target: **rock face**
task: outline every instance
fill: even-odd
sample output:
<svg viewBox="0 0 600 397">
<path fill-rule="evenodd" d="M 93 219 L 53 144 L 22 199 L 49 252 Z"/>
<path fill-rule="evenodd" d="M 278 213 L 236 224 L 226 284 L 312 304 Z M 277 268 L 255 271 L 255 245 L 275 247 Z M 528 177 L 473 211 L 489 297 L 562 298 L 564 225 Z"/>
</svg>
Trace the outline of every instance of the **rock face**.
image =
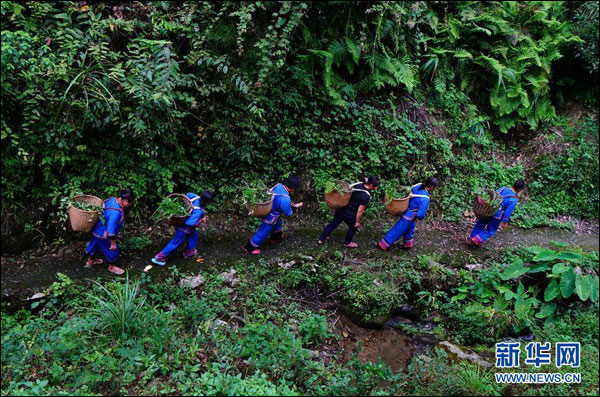
<svg viewBox="0 0 600 397">
<path fill-rule="evenodd" d="M 182 287 L 186 285 L 190 286 L 193 290 L 194 289 L 205 284 L 206 282 L 205 278 L 200 275 L 196 275 L 198 276 L 189 276 L 181 279 L 178 286 Z"/>
<path fill-rule="evenodd" d="M 238 276 L 238 272 L 234 269 L 230 269 L 230 271 L 221 273 L 220 276 L 223 281 L 224 284 L 230 287 L 234 288 L 238 286 L 241 282 L 241 280 Z"/>
<path fill-rule="evenodd" d="M 471 362 L 485 368 L 488 368 L 492 366 L 492 364 L 486 361 L 477 354 L 473 352 L 466 353 L 457 346 L 452 344 L 447 341 L 443 341 L 439 343 L 442 348 L 452 355 L 456 356 L 458 359 L 470 361 Z"/>
</svg>

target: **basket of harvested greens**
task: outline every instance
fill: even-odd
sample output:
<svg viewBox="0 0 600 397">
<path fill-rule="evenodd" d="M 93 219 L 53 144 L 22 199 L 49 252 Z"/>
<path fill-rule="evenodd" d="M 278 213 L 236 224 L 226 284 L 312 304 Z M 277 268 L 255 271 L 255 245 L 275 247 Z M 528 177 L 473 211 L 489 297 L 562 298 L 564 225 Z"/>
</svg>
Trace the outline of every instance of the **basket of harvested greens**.
<svg viewBox="0 0 600 397">
<path fill-rule="evenodd" d="M 254 184 L 243 186 L 241 194 L 241 203 L 247 207 L 248 214 L 258 218 L 262 218 L 270 213 L 272 207 L 273 197 L 273 193 L 267 188 L 265 184 L 261 182 L 258 182 Z"/>
<path fill-rule="evenodd" d="M 384 205 L 386 210 L 390 215 L 395 216 L 399 216 L 405 213 L 408 208 L 410 200 L 410 189 L 407 187 L 402 187 L 395 183 L 390 183 L 383 186 L 385 197 Z"/>
<path fill-rule="evenodd" d="M 103 212 L 103 200 L 97 197 L 90 195 L 75 195 L 70 203 L 68 212 L 72 230 L 78 232 L 91 232 L 95 226 L 99 218 L 99 214 Z"/>
<path fill-rule="evenodd" d="M 350 185 L 346 182 L 338 180 L 333 181 L 328 181 L 325 185 L 325 201 L 328 207 L 333 210 L 338 210 L 348 205 L 352 194 L 352 189 Z"/>
<path fill-rule="evenodd" d="M 163 219 L 171 226 L 179 226 L 185 223 L 186 218 L 193 212 L 193 204 L 185 194 L 174 193 L 167 196 L 159 205 L 153 216 L 156 221 Z"/>
<path fill-rule="evenodd" d="M 490 218 L 496 214 L 500 207 L 502 200 L 501 196 L 496 192 L 490 189 L 484 189 L 484 191 L 476 196 L 472 208 L 474 213 L 477 218 L 485 220 Z"/>
</svg>

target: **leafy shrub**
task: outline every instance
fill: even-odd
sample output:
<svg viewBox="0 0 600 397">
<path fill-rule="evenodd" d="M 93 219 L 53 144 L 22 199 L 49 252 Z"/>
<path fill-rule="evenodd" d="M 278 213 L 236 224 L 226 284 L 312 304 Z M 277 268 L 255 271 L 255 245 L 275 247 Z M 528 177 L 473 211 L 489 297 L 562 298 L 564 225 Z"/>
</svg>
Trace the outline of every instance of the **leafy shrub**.
<svg viewBox="0 0 600 397">
<path fill-rule="evenodd" d="M 97 319 L 101 331 L 109 328 L 113 335 L 117 336 L 130 334 L 132 330 L 136 330 L 139 324 L 138 317 L 146 299 L 138 296 L 140 289 L 140 282 L 130 282 L 128 275 L 123 283 L 115 282 L 106 287 L 95 281 L 96 288 L 104 297 L 98 297 L 95 292 L 90 294 L 90 298 L 96 303 L 96 307 L 91 309 Z"/>
<path fill-rule="evenodd" d="M 311 314 L 300 322 L 298 326 L 298 330 L 302 338 L 302 343 L 306 346 L 319 344 L 322 339 L 330 336 L 326 316 Z"/>
</svg>

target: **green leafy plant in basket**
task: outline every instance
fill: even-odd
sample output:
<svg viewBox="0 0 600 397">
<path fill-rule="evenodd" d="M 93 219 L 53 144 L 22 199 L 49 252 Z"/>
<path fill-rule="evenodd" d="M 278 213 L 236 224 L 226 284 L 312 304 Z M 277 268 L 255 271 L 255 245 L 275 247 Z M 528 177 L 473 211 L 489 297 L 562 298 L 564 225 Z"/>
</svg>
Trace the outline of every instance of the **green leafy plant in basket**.
<svg viewBox="0 0 600 397">
<path fill-rule="evenodd" d="M 189 215 L 189 209 L 187 206 L 187 204 L 182 197 L 176 196 L 178 197 L 168 197 L 164 198 L 153 215 L 153 219 L 156 221 L 167 218 L 185 216 Z"/>
<path fill-rule="evenodd" d="M 344 181 L 336 180 L 331 179 L 326 182 L 324 186 L 325 190 L 325 194 L 327 194 L 333 192 L 337 192 L 338 194 L 342 194 L 342 195 L 351 191 L 350 185 Z"/>
<path fill-rule="evenodd" d="M 253 182 L 244 184 L 236 200 L 239 204 L 244 205 L 252 205 L 258 203 L 270 202 L 272 195 L 264 182 L 260 181 L 255 181 Z"/>
<path fill-rule="evenodd" d="M 390 203 L 393 199 L 399 199 L 407 197 L 410 193 L 410 187 L 406 186 L 402 186 L 396 181 L 392 180 L 390 181 L 386 181 L 381 184 L 381 187 L 384 193 L 385 201 L 386 205 Z"/>
<path fill-rule="evenodd" d="M 480 200 L 488 204 L 494 208 L 499 208 L 502 202 L 502 197 L 495 191 L 488 188 L 484 188 L 476 191 L 476 197 Z"/>
<path fill-rule="evenodd" d="M 83 211 L 92 212 L 97 212 L 99 221 L 103 223 L 105 222 L 104 214 L 104 210 L 102 206 L 99 206 L 89 202 L 85 201 L 76 201 L 71 197 L 69 200 L 69 204 L 75 208 Z M 91 222 L 93 219 L 93 214 L 91 214 L 88 222 Z"/>
</svg>

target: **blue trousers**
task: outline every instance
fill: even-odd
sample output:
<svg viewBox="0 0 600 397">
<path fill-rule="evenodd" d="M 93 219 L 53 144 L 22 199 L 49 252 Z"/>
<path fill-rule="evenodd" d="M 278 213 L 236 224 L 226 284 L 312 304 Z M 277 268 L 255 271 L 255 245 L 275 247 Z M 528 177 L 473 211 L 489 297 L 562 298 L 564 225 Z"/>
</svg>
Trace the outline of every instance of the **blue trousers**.
<svg viewBox="0 0 600 397">
<path fill-rule="evenodd" d="M 120 251 L 119 246 L 114 250 L 110 250 L 110 240 L 93 236 L 86 248 L 86 254 L 95 257 L 102 251 L 107 259 L 108 263 L 115 263 L 119 257 Z"/>
<path fill-rule="evenodd" d="M 403 236 L 405 245 L 412 245 L 414 236 L 415 227 L 415 223 L 416 213 L 407 213 L 400 218 L 400 219 L 388 233 L 384 237 L 385 244 L 386 242 L 388 247 L 393 244 Z"/>
<path fill-rule="evenodd" d="M 266 240 L 270 234 L 276 234 L 282 232 L 282 222 L 279 216 L 268 215 L 264 217 L 262 222 L 256 233 L 251 237 L 250 242 L 251 245 L 256 248 L 260 247 Z"/>
<path fill-rule="evenodd" d="M 197 229 L 189 226 L 184 226 L 182 227 L 177 227 L 175 235 L 173 238 L 166 246 L 157 256 L 160 259 L 164 259 L 168 257 L 172 254 L 174 250 L 178 248 L 185 239 L 186 243 L 186 249 L 184 254 L 188 253 L 195 252 L 197 246 L 198 240 L 198 233 Z"/>
<path fill-rule="evenodd" d="M 495 218 L 491 218 L 486 220 L 478 219 L 473 229 L 470 236 L 476 244 L 481 244 L 491 238 L 497 231 L 499 227 L 501 221 Z"/>
</svg>

